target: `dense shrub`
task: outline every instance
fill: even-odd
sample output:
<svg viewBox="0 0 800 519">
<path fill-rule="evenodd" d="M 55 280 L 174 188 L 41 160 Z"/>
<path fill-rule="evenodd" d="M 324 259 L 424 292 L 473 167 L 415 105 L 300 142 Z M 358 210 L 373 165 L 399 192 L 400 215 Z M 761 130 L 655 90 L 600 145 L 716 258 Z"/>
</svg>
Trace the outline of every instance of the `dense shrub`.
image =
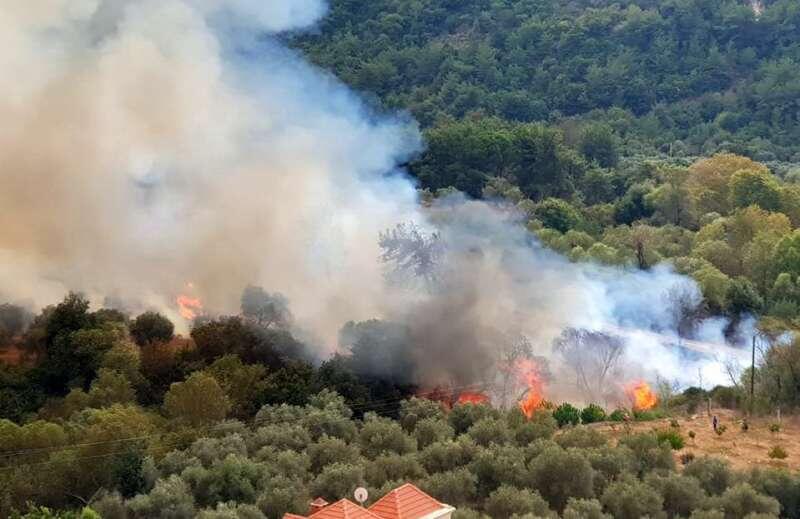
<svg viewBox="0 0 800 519">
<path fill-rule="evenodd" d="M 704 490 L 710 494 L 715 495 L 720 494 L 731 485 L 732 479 L 732 475 L 728 465 L 725 461 L 718 459 L 704 456 L 696 459 L 687 464 L 684 470 L 684 474 L 695 478 L 699 481 Z"/>
<path fill-rule="evenodd" d="M 710 502 L 713 507 L 722 510 L 725 514 L 726 519 L 742 519 L 751 514 L 768 514 L 776 517 L 780 511 L 780 503 L 774 498 L 758 494 L 748 483 L 739 483 L 734 486 L 727 488 L 722 494 L 711 499 Z"/>
<path fill-rule="evenodd" d="M 658 442 L 663 444 L 664 443 L 668 444 L 673 450 L 679 450 L 683 448 L 685 443 L 682 435 L 678 431 L 674 430 L 661 430 L 656 433 Z"/>
<path fill-rule="evenodd" d="M 555 441 L 563 448 L 575 447 L 582 448 L 602 447 L 607 444 L 607 440 L 605 436 L 595 429 L 579 426 L 562 433 L 555 437 Z"/>
<path fill-rule="evenodd" d="M 645 480 L 648 485 L 657 490 L 663 498 L 663 507 L 669 517 L 688 517 L 692 511 L 698 509 L 704 502 L 707 496 L 700 483 L 694 478 L 671 473 L 666 475 L 651 474 Z"/>
<path fill-rule="evenodd" d="M 477 476 L 464 467 L 448 471 L 440 472 L 431 475 L 421 482 L 421 488 L 438 499 L 458 508 L 462 507 L 474 502 L 477 494 Z"/>
<path fill-rule="evenodd" d="M 620 422 L 624 421 L 626 416 L 627 416 L 627 412 L 624 410 L 620 409 L 615 409 L 608 417 L 609 421 Z"/>
<path fill-rule="evenodd" d="M 781 515 L 790 519 L 796 519 L 800 518 L 800 475 L 791 473 L 787 470 L 783 469 L 773 469 L 757 469 L 751 472 L 748 479 L 749 483 L 758 491 L 763 494 L 770 496 L 778 500 L 781 506 Z"/>
<path fill-rule="evenodd" d="M 597 499 L 582 499 L 570 498 L 562 515 L 563 519 L 613 519 L 611 515 L 603 512 L 602 504 Z"/>
<path fill-rule="evenodd" d="M 785 459 L 788 455 L 784 448 L 778 445 L 774 445 L 768 452 L 768 456 L 773 459 Z"/>
<path fill-rule="evenodd" d="M 537 489 L 555 510 L 562 511 L 570 498 L 589 498 L 594 497 L 594 490 L 593 485 L 594 471 L 586 458 L 578 450 L 565 450 L 557 447 L 546 449 L 530 462 L 530 487 Z"/>
<path fill-rule="evenodd" d="M 530 420 L 526 420 L 513 429 L 514 438 L 519 445 L 524 446 L 529 444 L 536 440 L 551 438 L 559 426 L 550 412 L 536 412 Z"/>
<path fill-rule="evenodd" d="M 643 474 L 658 469 L 673 470 L 675 465 L 671 451 L 671 447 L 667 444 L 660 443 L 654 433 L 640 433 L 627 436 L 620 439 L 619 445 L 627 447 L 632 450 L 637 461 L 638 469 L 638 473 Z"/>
<path fill-rule="evenodd" d="M 455 431 L 456 435 L 464 434 L 473 425 L 484 418 L 497 418 L 497 412 L 488 405 L 467 403 L 468 404 L 458 404 L 452 409 L 448 416 L 448 421 Z"/>
<path fill-rule="evenodd" d="M 589 424 L 604 421 L 606 418 L 606 414 L 603 408 L 595 404 L 591 404 L 585 408 L 581 412 L 581 422 L 585 424 Z"/>
<path fill-rule="evenodd" d="M 580 411 L 569 403 L 563 403 L 556 408 L 553 412 L 553 416 L 557 422 L 559 427 L 563 427 L 566 425 L 577 425 L 580 420 Z"/>
<path fill-rule="evenodd" d="M 531 514 L 536 517 L 547 517 L 552 514 L 547 503 L 537 492 L 526 489 L 521 489 L 508 486 L 502 486 L 490 494 L 485 503 L 485 511 L 494 519 L 507 519 L 515 515 L 521 516 L 527 514 Z"/>
<path fill-rule="evenodd" d="M 639 519 L 643 517 L 657 518 L 664 517 L 663 506 L 664 498 L 653 488 L 633 478 L 627 478 L 610 484 L 602 496 L 601 500 L 605 506 L 615 519 Z"/>
</svg>

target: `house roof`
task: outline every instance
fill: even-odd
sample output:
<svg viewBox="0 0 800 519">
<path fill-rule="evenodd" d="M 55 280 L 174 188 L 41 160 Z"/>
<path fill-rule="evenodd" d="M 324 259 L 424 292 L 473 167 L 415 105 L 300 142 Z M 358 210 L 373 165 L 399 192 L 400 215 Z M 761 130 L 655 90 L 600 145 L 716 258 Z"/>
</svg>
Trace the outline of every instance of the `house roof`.
<svg viewBox="0 0 800 519">
<path fill-rule="evenodd" d="M 377 515 L 362 507 L 346 499 L 342 499 L 309 516 L 309 519 L 382 519 L 381 516 Z"/>
<path fill-rule="evenodd" d="M 369 511 L 377 515 L 382 519 L 418 519 L 449 507 L 441 503 L 412 484 L 407 483 L 390 492 L 369 507 Z"/>
</svg>

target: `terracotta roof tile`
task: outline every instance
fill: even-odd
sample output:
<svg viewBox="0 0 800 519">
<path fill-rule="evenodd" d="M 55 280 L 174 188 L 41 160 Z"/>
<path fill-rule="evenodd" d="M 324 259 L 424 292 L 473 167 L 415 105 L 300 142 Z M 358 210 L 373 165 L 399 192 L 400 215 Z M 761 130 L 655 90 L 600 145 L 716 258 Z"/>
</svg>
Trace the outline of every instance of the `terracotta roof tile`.
<svg viewBox="0 0 800 519">
<path fill-rule="evenodd" d="M 447 507 L 412 484 L 408 483 L 390 492 L 372 505 L 369 510 L 383 519 L 417 519 Z"/>
<path fill-rule="evenodd" d="M 346 499 L 342 499 L 311 515 L 308 519 L 381 519 L 381 517 L 354 503 Z"/>
</svg>

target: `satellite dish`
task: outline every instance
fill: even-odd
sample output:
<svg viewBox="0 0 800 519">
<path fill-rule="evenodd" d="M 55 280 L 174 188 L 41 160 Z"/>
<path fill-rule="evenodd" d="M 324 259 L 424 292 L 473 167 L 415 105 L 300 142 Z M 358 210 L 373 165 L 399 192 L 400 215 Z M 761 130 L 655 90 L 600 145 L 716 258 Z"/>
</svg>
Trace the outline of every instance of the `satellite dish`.
<svg viewBox="0 0 800 519">
<path fill-rule="evenodd" d="M 368 492 L 366 488 L 362 487 L 357 487 L 354 492 L 354 497 L 356 501 L 363 505 L 363 504 L 368 498 Z"/>
</svg>

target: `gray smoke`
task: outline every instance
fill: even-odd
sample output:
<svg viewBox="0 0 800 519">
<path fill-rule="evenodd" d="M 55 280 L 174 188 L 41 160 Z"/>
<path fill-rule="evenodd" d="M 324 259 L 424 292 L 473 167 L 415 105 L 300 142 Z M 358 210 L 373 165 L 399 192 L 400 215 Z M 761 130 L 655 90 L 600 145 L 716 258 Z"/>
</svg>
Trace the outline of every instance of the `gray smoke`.
<svg viewBox="0 0 800 519">
<path fill-rule="evenodd" d="M 662 296 L 677 284 L 698 295 L 696 285 L 662 267 L 645 272 L 573 264 L 541 247 L 506 210 L 475 201 L 449 200 L 423 211 L 418 204 L 414 184 L 395 169 L 421 148 L 417 126 L 405 117 L 376 115 L 333 77 L 312 67 L 278 42 L 277 33 L 311 27 L 326 11 L 322 0 L 6 0 L 0 8 L 0 164 L 0 299 L 52 304 L 70 289 L 85 292 L 97 305 L 110 297 L 134 308 L 155 308 L 169 315 L 185 330 L 174 301 L 181 292 L 200 297 L 209 312 L 236 312 L 242 288 L 252 283 L 287 295 L 298 325 L 318 339 L 327 352 L 334 350 L 338 330 L 344 322 L 379 317 L 409 324 L 422 380 L 435 380 L 443 370 L 462 380 L 476 379 L 497 357 L 505 337 L 526 336 L 539 355 L 552 356 L 551 343 L 566 328 L 645 330 L 674 336 L 678 325 Z M 447 248 L 442 286 L 434 292 L 409 290 L 386 283 L 377 240 L 380 232 L 406 220 L 442 232 Z M 626 341 L 625 375 L 686 379 L 700 368 L 708 381 L 722 379 L 718 364 L 708 360 L 687 362 L 660 338 L 635 333 Z"/>
</svg>

